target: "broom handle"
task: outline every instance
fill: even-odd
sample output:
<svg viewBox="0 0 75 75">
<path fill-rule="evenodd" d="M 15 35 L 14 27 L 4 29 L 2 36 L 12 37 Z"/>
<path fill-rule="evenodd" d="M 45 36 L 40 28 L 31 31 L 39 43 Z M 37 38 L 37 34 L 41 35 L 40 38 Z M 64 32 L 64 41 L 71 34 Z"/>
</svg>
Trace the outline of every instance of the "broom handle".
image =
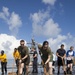
<svg viewBox="0 0 75 75">
<path fill-rule="evenodd" d="M 12 68 L 12 72 L 13 74 L 14 66 L 14 58 L 13 60 Z"/>
<path fill-rule="evenodd" d="M 20 65 L 21 63 L 19 62 L 19 66 L 18 66 L 18 75 L 20 75 L 20 72 L 19 71 L 20 71 Z M 20 60 L 19 60 L 20 61 Z"/>
<path fill-rule="evenodd" d="M 65 59 L 62 59 L 63 68 L 65 68 Z"/>
</svg>

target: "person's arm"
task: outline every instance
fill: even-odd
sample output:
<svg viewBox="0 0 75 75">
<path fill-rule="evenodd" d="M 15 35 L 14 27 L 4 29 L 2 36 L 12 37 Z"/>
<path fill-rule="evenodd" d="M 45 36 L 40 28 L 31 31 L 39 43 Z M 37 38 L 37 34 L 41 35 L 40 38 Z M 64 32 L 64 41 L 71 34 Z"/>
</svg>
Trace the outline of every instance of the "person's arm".
<svg viewBox="0 0 75 75">
<path fill-rule="evenodd" d="M 66 56 L 66 52 L 63 57 L 64 59 Z"/>
<path fill-rule="evenodd" d="M 75 56 L 75 52 L 73 50 L 73 58 Z"/>
<path fill-rule="evenodd" d="M 73 50 L 73 55 L 71 57 L 73 61 L 74 58 L 74 52 Z"/>
<path fill-rule="evenodd" d="M 61 58 L 61 56 L 57 53 L 59 52 L 56 52 L 56 56 Z"/>
<path fill-rule="evenodd" d="M 41 62 L 44 67 L 44 63 L 45 64 L 42 58 L 42 50 L 41 52 L 42 45 L 38 44 L 38 48 L 41 59 Z"/>
<path fill-rule="evenodd" d="M 65 59 L 66 57 L 66 52 L 65 50 L 64 55 L 65 56 L 61 57 Z"/>
<path fill-rule="evenodd" d="M 62 58 L 63 59 L 67 58 L 66 57 L 66 52 Z"/>
<path fill-rule="evenodd" d="M 42 45 L 38 44 L 38 49 L 40 50 L 42 47 Z"/>
<path fill-rule="evenodd" d="M 67 50 L 66 57 L 68 57 L 68 52 Z"/>
<path fill-rule="evenodd" d="M 0 56 L 0 62 L 1 60 L 1 54 Z"/>
<path fill-rule="evenodd" d="M 6 54 L 4 54 L 1 59 L 6 59 L 7 58 Z"/>
<path fill-rule="evenodd" d="M 49 54 L 47 61 L 44 63 L 47 64 L 50 60 L 50 56 Z"/>
<path fill-rule="evenodd" d="M 35 58 L 37 57 L 37 54 L 34 55 L 36 56 L 32 56 Z"/>
</svg>

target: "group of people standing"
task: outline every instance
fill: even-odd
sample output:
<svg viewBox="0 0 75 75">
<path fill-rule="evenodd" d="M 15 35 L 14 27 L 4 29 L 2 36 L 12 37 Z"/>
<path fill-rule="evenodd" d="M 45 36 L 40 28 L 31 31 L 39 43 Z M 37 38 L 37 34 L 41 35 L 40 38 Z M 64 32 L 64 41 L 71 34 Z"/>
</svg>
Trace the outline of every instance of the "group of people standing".
<svg viewBox="0 0 75 75">
<path fill-rule="evenodd" d="M 74 59 L 75 53 L 73 49 L 75 48 L 73 47 L 72 45 L 68 51 L 67 52 L 64 48 L 64 45 L 62 44 L 60 49 L 58 49 L 56 53 L 57 57 L 58 67 L 58 75 L 60 72 L 60 66 L 63 66 L 64 73 L 65 75 L 68 74 L 72 74 L 73 63 L 75 62 Z"/>
<path fill-rule="evenodd" d="M 29 65 L 30 61 L 29 50 L 27 46 L 25 46 L 25 41 L 23 40 L 20 41 L 20 46 L 19 47 L 14 49 L 13 55 L 16 63 L 17 70 L 16 74 L 17 72 L 17 75 L 22 75 L 23 73 L 27 75 L 29 74 Z M 41 63 L 43 67 L 44 71 L 44 75 L 53 75 L 53 73 L 55 70 L 54 66 L 55 62 L 55 58 L 54 60 L 55 57 L 53 53 L 52 52 L 51 48 L 49 46 L 49 42 L 48 41 L 44 41 L 42 45 L 38 44 L 38 48 L 41 59 Z M 75 53 L 73 50 L 75 48 L 72 46 L 69 48 L 71 49 L 66 52 L 66 50 L 64 48 L 64 44 L 63 44 L 59 47 L 61 48 L 56 51 L 57 60 L 58 70 L 58 75 L 60 72 L 60 66 L 63 66 L 64 74 L 66 75 L 66 70 L 68 72 L 69 70 L 70 74 L 72 74 L 73 62 L 74 57 Z M 30 49 L 33 51 L 33 69 L 32 73 L 38 73 L 38 68 L 37 64 L 38 56 L 36 49 L 36 48 L 35 49 L 34 47 Z M 7 59 L 5 53 L 4 55 L 4 51 L 1 51 L 0 60 L 1 60 L 1 64 L 2 74 L 4 74 L 4 70 L 5 68 L 5 73 L 7 73 Z M 66 67 L 65 60 L 67 60 L 67 69 Z M 5 60 L 2 60 L 3 59 Z"/>
</svg>

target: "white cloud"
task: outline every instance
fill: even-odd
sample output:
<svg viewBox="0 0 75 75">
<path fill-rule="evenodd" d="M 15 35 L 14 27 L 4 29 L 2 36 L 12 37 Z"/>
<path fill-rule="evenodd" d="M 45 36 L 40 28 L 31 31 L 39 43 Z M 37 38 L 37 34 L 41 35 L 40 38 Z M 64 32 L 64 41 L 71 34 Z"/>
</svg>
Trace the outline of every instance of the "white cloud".
<svg viewBox="0 0 75 75">
<path fill-rule="evenodd" d="M 49 40 L 50 46 L 51 48 L 54 53 L 56 53 L 56 50 L 59 48 L 61 44 L 64 44 L 65 45 L 65 49 L 68 50 L 69 50 L 70 46 L 74 46 L 75 44 L 75 37 L 73 36 L 69 33 L 66 34 L 68 35 L 63 35 L 59 32 L 61 32 L 61 27 L 60 29 L 59 24 L 54 22 L 54 21 L 50 16 L 50 15 L 49 11 L 44 11 L 46 12 L 38 11 L 40 12 L 36 13 L 30 15 L 32 20 L 33 34 L 37 36 L 47 37 L 48 42 Z"/>
<path fill-rule="evenodd" d="M 3 50 L 4 50 L 7 55 L 8 59 L 14 58 L 13 57 L 13 55 L 12 54 L 14 50 L 14 48 L 19 46 L 19 43 L 20 39 L 17 39 L 13 36 L 12 36 L 5 34 L 0 34 L 0 51 Z"/>
<path fill-rule="evenodd" d="M 75 37 L 74 37 L 69 33 L 66 35 L 61 35 L 59 34 L 56 38 L 52 39 L 54 38 L 49 38 L 48 40 L 51 48 L 54 53 L 56 53 L 56 51 L 59 47 L 60 49 L 60 45 L 63 44 L 65 45 L 65 49 L 68 50 L 69 50 L 70 46 L 74 46 L 75 44 Z"/>
<path fill-rule="evenodd" d="M 56 51 L 60 46 L 61 44 L 65 44 L 66 45 L 64 42 L 65 39 L 66 41 L 67 37 L 67 36 L 62 35 L 58 35 L 57 37 L 53 39 L 54 38 L 49 38 L 48 40 L 51 48 L 53 52 L 57 52 Z"/>
<path fill-rule="evenodd" d="M 43 3 L 53 5 L 55 4 L 56 0 L 42 0 Z"/>
<path fill-rule="evenodd" d="M 53 19 L 51 17 L 50 19 L 50 14 L 48 10 L 44 12 L 40 11 L 37 13 L 32 14 L 30 15 L 32 20 L 33 34 L 39 36 L 52 37 L 56 37 L 61 31 L 61 27 L 60 29 L 58 23 L 55 23 Z"/>
<path fill-rule="evenodd" d="M 3 7 L 3 14 L 4 12 L 5 16 L 9 16 L 9 11 L 7 10 L 10 10 L 6 7 Z"/>
<path fill-rule="evenodd" d="M 7 7 L 3 7 L 2 10 L 2 12 L 0 12 L 0 18 L 4 20 L 7 24 L 9 26 L 9 30 L 10 30 L 12 34 L 16 36 L 16 34 L 17 34 L 19 29 L 22 24 L 22 22 L 20 16 L 14 12 L 10 13 L 8 8 Z"/>
</svg>

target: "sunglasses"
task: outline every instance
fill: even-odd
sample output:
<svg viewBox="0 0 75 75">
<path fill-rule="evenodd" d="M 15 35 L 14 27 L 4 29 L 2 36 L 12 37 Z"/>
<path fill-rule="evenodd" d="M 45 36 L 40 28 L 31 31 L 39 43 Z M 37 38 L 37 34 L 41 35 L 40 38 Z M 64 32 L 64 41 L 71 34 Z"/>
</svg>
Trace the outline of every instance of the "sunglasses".
<svg viewBox="0 0 75 75">
<path fill-rule="evenodd" d="M 44 45 L 49 45 L 47 43 Z"/>
<path fill-rule="evenodd" d="M 24 46 L 24 44 L 21 44 L 21 46 Z"/>
</svg>

